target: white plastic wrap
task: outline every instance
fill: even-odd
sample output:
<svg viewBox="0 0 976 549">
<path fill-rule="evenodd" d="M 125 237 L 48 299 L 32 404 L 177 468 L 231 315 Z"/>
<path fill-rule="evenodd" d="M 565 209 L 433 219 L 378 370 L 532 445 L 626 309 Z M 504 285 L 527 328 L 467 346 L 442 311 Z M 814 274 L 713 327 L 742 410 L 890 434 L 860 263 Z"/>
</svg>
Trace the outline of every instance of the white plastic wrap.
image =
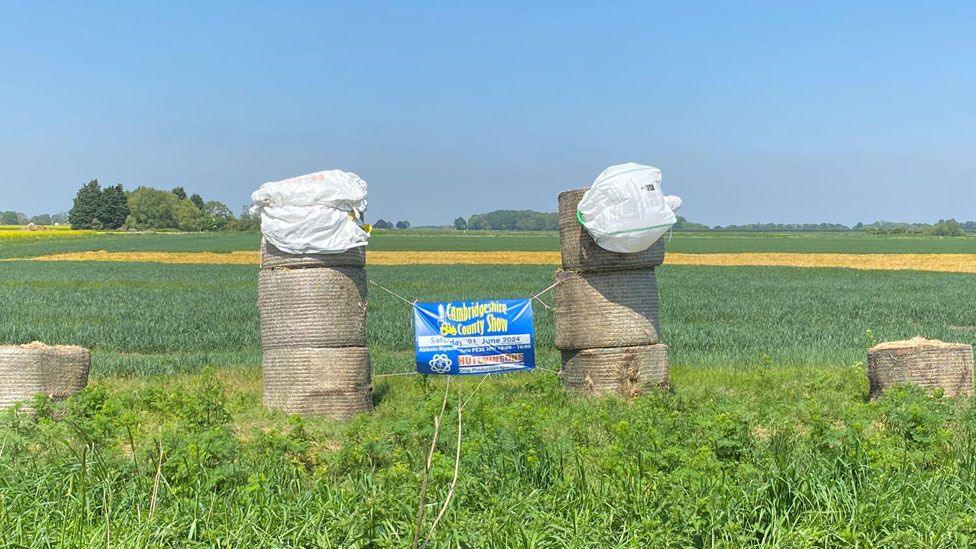
<svg viewBox="0 0 976 549">
<path fill-rule="evenodd" d="M 320 254 L 341 253 L 351 248 L 367 245 L 369 234 L 362 228 L 361 221 L 367 206 L 367 183 L 356 174 L 339 170 L 328 170 L 305 175 L 281 181 L 266 183 L 251 195 L 256 210 L 261 216 L 261 230 L 267 241 L 284 252 L 295 254 Z"/>
<path fill-rule="evenodd" d="M 674 211 L 680 207 L 681 199 L 676 196 L 664 196 L 661 190 L 661 172 L 658 168 L 634 163 L 627 163 L 609 167 L 600 174 L 580 201 L 577 212 L 579 221 L 594 239 L 599 246 L 610 251 L 622 253 L 636 253 L 646 250 L 664 235 L 678 221 Z"/>
</svg>

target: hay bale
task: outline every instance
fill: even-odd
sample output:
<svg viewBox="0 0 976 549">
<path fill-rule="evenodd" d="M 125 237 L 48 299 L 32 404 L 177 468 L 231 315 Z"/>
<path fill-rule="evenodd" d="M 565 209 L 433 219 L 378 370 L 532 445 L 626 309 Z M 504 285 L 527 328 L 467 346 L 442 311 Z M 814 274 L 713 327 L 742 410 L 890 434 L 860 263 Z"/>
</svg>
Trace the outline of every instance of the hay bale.
<svg viewBox="0 0 976 549">
<path fill-rule="evenodd" d="M 86 386 L 91 363 L 90 350 L 75 346 L 51 346 L 38 342 L 24 345 L 8 345 L 0 346 L 0 410 L 19 402 L 29 403 L 37 394 L 43 394 L 55 399 L 62 399 L 81 390 Z M 30 410 L 29 404 L 22 409 Z"/>
<path fill-rule="evenodd" d="M 597 349 L 589 349 L 574 351 L 562 351 L 563 366 L 561 372 L 562 381 L 566 388 L 578 391 L 590 396 L 617 394 L 630 398 L 654 388 L 668 388 L 669 382 L 668 346 L 663 344 L 654 345 Z"/>
<path fill-rule="evenodd" d="M 591 236 L 579 222 L 577 215 L 578 204 L 588 189 L 585 188 L 561 192 L 558 196 L 558 210 L 560 249 L 563 269 L 576 271 L 591 272 L 653 268 L 663 263 L 665 255 L 664 239 L 659 240 L 648 249 L 642 252 L 630 254 L 612 252 L 599 247 Z"/>
<path fill-rule="evenodd" d="M 571 350 L 651 345 L 659 343 L 658 293 L 654 271 L 650 269 L 593 273 L 574 273 L 567 271 L 557 271 L 556 280 L 562 282 L 554 288 L 555 300 L 556 348 L 563 350 Z"/>
<path fill-rule="evenodd" d="M 363 267 L 366 262 L 366 256 L 365 247 L 357 247 L 338 254 L 305 254 L 297 255 L 284 252 L 262 239 L 261 248 L 261 268 L 298 268 L 321 267 Z"/>
<path fill-rule="evenodd" d="M 319 349 L 304 348 L 294 349 L 269 349 L 264 351 L 263 362 L 264 404 L 269 408 L 307 416 L 322 415 L 338 420 L 347 419 L 359 413 L 372 411 L 371 390 L 371 370 L 368 352 L 365 347 L 346 347 Z"/>
<path fill-rule="evenodd" d="M 868 351 L 868 374 L 871 399 L 878 398 L 886 388 L 894 384 L 906 383 L 920 386 L 927 389 L 942 388 L 946 396 L 973 395 L 973 346 L 965 344 L 950 343 L 918 337 L 909 340 L 883 343 L 876 346 Z"/>
<path fill-rule="evenodd" d="M 259 294 L 258 301 L 261 323 L 262 345 L 264 349 L 299 348 L 364 347 L 366 339 L 366 300 L 367 292 L 365 270 L 357 268 L 263 269 L 259 274 Z"/>
</svg>

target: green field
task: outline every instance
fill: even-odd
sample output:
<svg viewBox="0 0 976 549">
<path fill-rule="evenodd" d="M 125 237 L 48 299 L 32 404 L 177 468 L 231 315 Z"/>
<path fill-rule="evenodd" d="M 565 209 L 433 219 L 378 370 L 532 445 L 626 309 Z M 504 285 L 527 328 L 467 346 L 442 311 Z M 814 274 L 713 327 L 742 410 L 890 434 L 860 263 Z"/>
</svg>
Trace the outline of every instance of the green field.
<svg viewBox="0 0 976 549">
<path fill-rule="evenodd" d="M 945 238 L 921 236 L 880 236 L 861 233 L 705 233 L 677 232 L 669 237 L 668 251 L 678 253 L 786 252 L 795 253 L 976 253 L 976 237 Z M 261 235 L 254 233 L 135 233 L 108 233 L 80 236 L 64 236 L 57 232 L 29 234 L 9 241 L 0 240 L 0 258 L 29 257 L 57 253 L 92 251 L 224 252 L 258 249 Z M 375 231 L 370 242 L 370 250 L 437 251 L 554 251 L 560 249 L 556 232 L 517 233 L 505 232 L 413 230 L 402 231 Z"/>
<path fill-rule="evenodd" d="M 455 452 L 457 386 L 468 403 L 463 412 L 461 472 L 454 501 L 433 535 L 433 546 L 849 546 L 969 546 L 976 541 L 976 408 L 970 398 L 954 401 L 903 389 L 869 404 L 863 363 L 869 343 L 918 335 L 976 344 L 976 275 L 782 268 L 665 266 L 659 269 L 664 340 L 672 347 L 672 389 L 634 400 L 572 398 L 549 371 L 455 382 L 433 466 L 426 533 L 448 490 Z M 61 404 L 40 403 L 37 417 L 5 413 L 0 420 L 0 546 L 405 546 L 413 535 L 421 475 L 445 381 L 411 376 L 376 378 L 375 413 L 343 424 L 267 413 L 260 405 L 260 350 L 256 301 L 256 266 L 9 262 L 0 264 L 0 343 L 76 343 L 94 350 L 93 379 L 89 389 Z M 553 268 L 540 266 L 369 267 L 370 278 L 413 299 L 524 297 L 551 284 Z M 670 242 L 671 251 L 953 252 L 974 253 L 973 239 L 883 238 L 866 235 L 678 235 Z M 1 242 L 0 257 L 17 257 L 93 249 L 120 251 L 227 251 L 256 248 L 256 234 L 135 234 Z M 412 370 L 410 311 L 405 304 L 371 287 L 368 335 L 375 374 Z M 372 249 L 436 250 L 555 249 L 554 234 L 477 236 L 411 231 L 376 234 Z M 539 365 L 557 370 L 550 312 L 536 305 Z"/>
</svg>

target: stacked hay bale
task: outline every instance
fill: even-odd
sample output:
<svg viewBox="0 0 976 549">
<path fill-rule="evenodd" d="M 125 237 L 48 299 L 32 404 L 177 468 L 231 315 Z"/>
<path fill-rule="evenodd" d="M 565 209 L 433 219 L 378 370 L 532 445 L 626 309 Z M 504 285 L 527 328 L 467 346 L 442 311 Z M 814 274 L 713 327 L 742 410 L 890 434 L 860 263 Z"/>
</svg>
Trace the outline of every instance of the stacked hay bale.
<svg viewBox="0 0 976 549">
<path fill-rule="evenodd" d="M 370 364 L 366 344 L 366 297 L 365 250 L 361 246 L 339 254 L 318 254 L 296 255 L 285 253 L 266 242 L 262 242 L 258 302 L 260 312 L 263 356 L 264 402 L 267 407 L 305 416 L 322 415 L 341 420 L 372 409 Z"/>
<path fill-rule="evenodd" d="M 31 411 L 31 402 L 37 394 L 42 394 L 54 399 L 62 399 L 79 391 L 86 386 L 91 363 L 90 353 L 88 349 L 75 346 L 51 346 L 38 342 L 23 345 L 8 345 L 0 346 L 0 409 L 5 409 L 17 403 L 23 403 L 22 410 Z"/>
<path fill-rule="evenodd" d="M 659 241 L 643 252 L 631 254 L 615 253 L 599 247 L 577 219 L 577 207 L 587 189 L 564 191 L 558 196 L 560 241 L 562 268 L 556 274 L 555 300 L 556 346 L 562 353 L 562 377 L 565 387 L 593 395 L 614 393 L 630 397 L 654 387 L 667 387 L 669 382 L 667 345 L 659 343 L 658 294 L 654 269 L 664 261 L 664 242 Z"/>
<path fill-rule="evenodd" d="M 891 385 L 904 383 L 913 384 L 928 389 L 942 389 L 946 396 L 974 395 L 973 380 L 974 357 L 972 345 L 951 343 L 917 337 L 909 340 L 882 343 L 868 350 L 868 374 L 871 400 L 880 397 L 884 390 Z"/>
</svg>

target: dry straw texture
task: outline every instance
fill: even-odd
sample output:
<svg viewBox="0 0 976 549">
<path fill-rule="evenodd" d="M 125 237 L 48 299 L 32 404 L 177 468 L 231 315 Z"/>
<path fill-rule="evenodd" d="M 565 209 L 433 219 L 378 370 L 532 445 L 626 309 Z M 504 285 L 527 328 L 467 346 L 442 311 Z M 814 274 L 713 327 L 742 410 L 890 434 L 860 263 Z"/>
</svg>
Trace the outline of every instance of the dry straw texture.
<svg viewBox="0 0 976 549">
<path fill-rule="evenodd" d="M 905 341 L 884 343 L 868 350 L 868 374 L 871 399 L 878 398 L 890 385 L 905 383 L 917 385 L 927 389 L 943 389 L 946 396 L 973 395 L 973 349 L 971 345 L 947 343 L 919 338 Z"/>
<path fill-rule="evenodd" d="M 338 254 L 308 254 L 296 255 L 283 252 L 263 239 L 260 254 L 261 267 L 266 268 L 296 268 L 319 267 L 365 267 L 366 260 L 365 247 L 357 247 Z"/>
<path fill-rule="evenodd" d="M 556 347 L 565 350 L 650 345 L 658 343 L 658 293 L 654 270 L 642 270 L 579 274 L 566 271 L 557 271 L 556 280 L 562 282 L 554 288 L 555 298 Z"/>
<path fill-rule="evenodd" d="M 368 351 L 363 346 L 340 348 L 314 349 L 305 348 L 293 349 L 265 349 L 263 359 L 264 403 L 269 408 L 305 416 L 322 415 L 338 420 L 348 419 L 356 414 L 371 411 L 371 372 Z"/>
<path fill-rule="evenodd" d="M 900 270 L 942 272 L 976 273 L 976 254 L 834 254 L 812 253 L 726 253 L 704 254 L 668 253 L 664 264 L 671 265 L 731 266 L 778 266 L 808 268 L 845 268 L 863 270 Z M 560 265 L 560 252 L 529 251 L 367 251 L 367 261 L 372 265 L 524 265 Z M 258 251 L 243 251 L 224 253 L 200 252 L 117 252 L 93 251 L 40 256 L 28 259 L 4 259 L 0 261 L 95 261 L 118 262 L 151 262 L 175 264 L 236 264 L 257 265 L 261 259 Z"/>
<path fill-rule="evenodd" d="M 588 188 L 563 191 L 558 197 L 558 206 L 559 232 L 562 267 L 567 270 L 586 271 L 604 271 L 652 268 L 663 263 L 665 255 L 664 239 L 659 240 L 648 249 L 642 252 L 630 254 L 611 252 L 600 247 L 578 221 L 576 208 Z"/>
<path fill-rule="evenodd" d="M 570 351 L 562 351 L 563 365 L 561 375 L 565 387 L 593 396 L 609 394 L 618 394 L 627 397 L 633 397 L 654 388 L 666 388 L 669 384 L 668 346 L 662 344 L 656 345 Z"/>
<path fill-rule="evenodd" d="M 0 409 L 6 408 L 18 402 L 29 403 L 23 409 L 30 410 L 29 402 L 38 394 L 43 394 L 56 399 L 64 398 L 81 390 L 86 386 L 91 362 L 90 353 L 86 348 L 71 346 L 50 346 L 35 342 L 27 345 L 12 345 L 0 346 Z"/>
<path fill-rule="evenodd" d="M 366 346 L 366 275 L 363 269 L 356 268 L 264 269 L 259 274 L 259 293 L 258 302 L 261 320 L 262 345 L 266 349 L 318 347 L 317 348 Z"/>
</svg>

